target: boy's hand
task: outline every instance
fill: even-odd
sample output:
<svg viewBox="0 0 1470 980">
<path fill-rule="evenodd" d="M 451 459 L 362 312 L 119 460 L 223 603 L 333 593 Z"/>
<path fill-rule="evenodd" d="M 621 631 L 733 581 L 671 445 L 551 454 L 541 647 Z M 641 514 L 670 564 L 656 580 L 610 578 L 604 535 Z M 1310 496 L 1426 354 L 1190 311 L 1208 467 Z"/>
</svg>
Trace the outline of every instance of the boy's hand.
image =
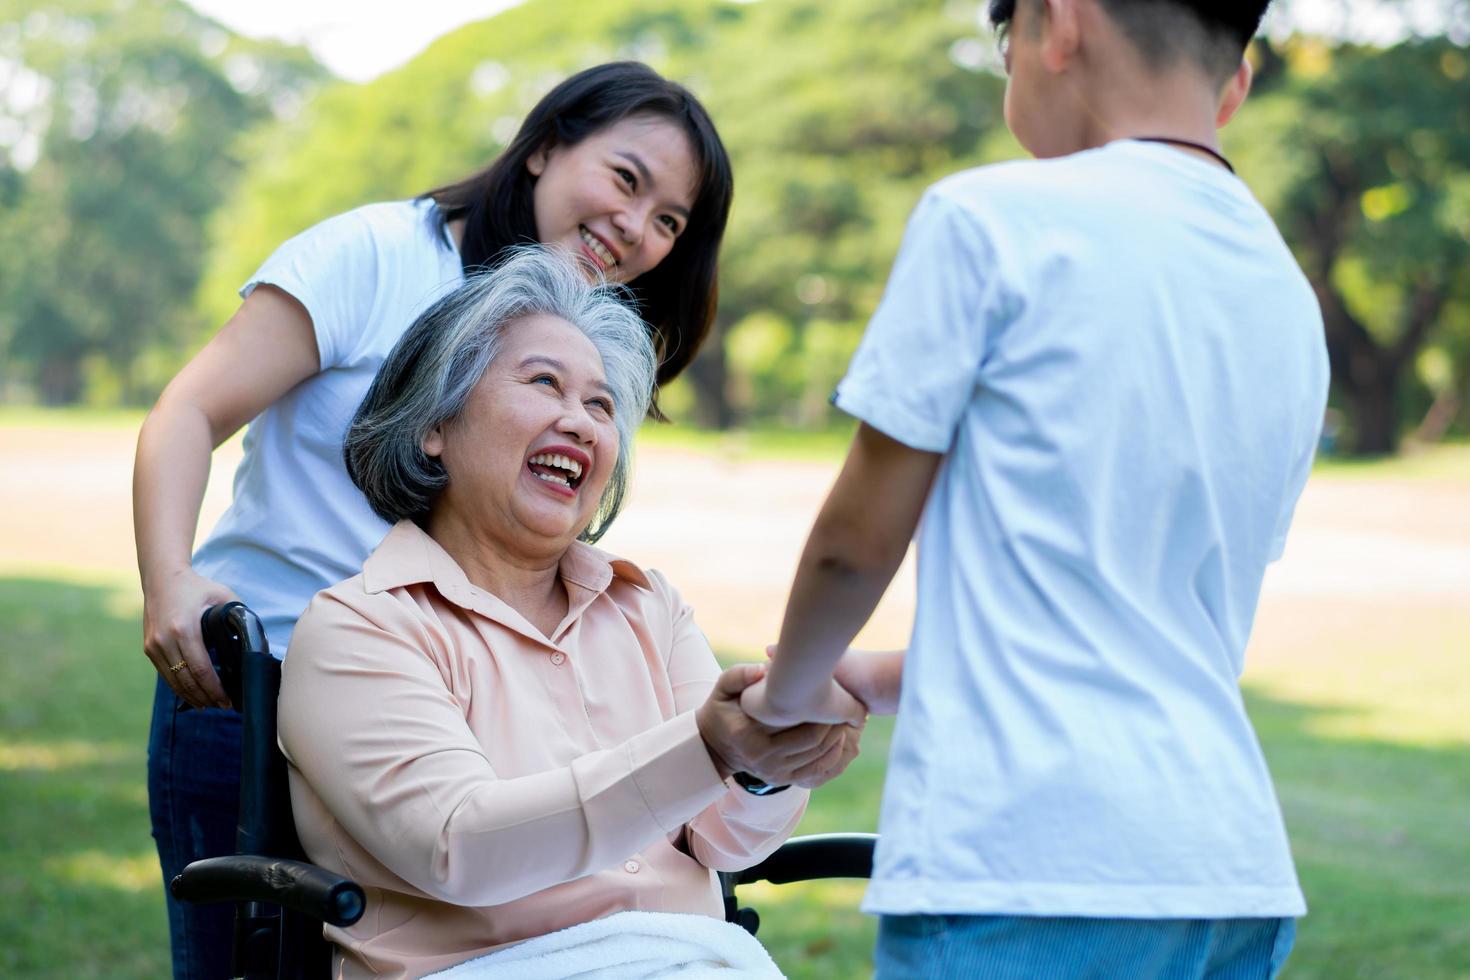
<svg viewBox="0 0 1470 980">
<path fill-rule="evenodd" d="M 865 705 L 870 713 L 882 715 L 897 715 L 900 697 L 903 651 L 873 652 L 849 649 L 839 661 L 834 673 L 834 680 Z"/>
<path fill-rule="evenodd" d="M 901 675 L 904 651 L 890 651 L 880 652 L 856 650 L 850 648 L 838 662 L 833 679 L 848 693 L 864 705 L 869 714 L 892 715 L 897 713 L 901 689 Z M 777 647 L 773 644 L 766 646 L 767 659 L 774 658 Z"/>
<path fill-rule="evenodd" d="M 764 678 L 744 690 L 740 699 L 741 709 L 752 719 L 773 728 L 786 728 L 804 723 L 841 724 L 860 727 L 866 722 L 867 708 L 834 680 L 828 684 L 820 701 L 806 706 L 799 712 L 783 711 L 770 704 L 766 697 L 766 682 Z"/>
</svg>

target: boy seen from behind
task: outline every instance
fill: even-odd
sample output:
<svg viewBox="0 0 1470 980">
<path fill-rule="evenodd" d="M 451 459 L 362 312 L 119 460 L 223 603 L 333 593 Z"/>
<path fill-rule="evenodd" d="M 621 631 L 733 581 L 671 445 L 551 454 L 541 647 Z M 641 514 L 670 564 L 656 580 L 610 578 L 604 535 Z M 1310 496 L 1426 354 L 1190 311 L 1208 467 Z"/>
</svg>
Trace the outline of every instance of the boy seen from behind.
<svg viewBox="0 0 1470 980">
<path fill-rule="evenodd" d="M 1271 780 L 1237 685 L 1266 565 L 1281 555 L 1292 511 L 1308 474 L 1323 416 L 1328 379 L 1322 322 L 1312 291 L 1266 212 L 1228 167 L 1215 138 L 1250 89 L 1244 51 L 1268 4 L 1170 0 L 991 0 L 991 18 L 1004 34 L 1007 124 L 1037 160 L 976 168 L 936 183 L 915 209 L 881 304 L 834 399 L 862 424 L 801 559 L 768 680 L 746 692 L 746 711 L 771 725 L 846 718 L 850 708 L 832 677 L 874 711 L 898 710 L 867 910 L 881 914 L 877 977 L 1264 977 L 1280 971 L 1304 906 Z M 919 529 L 917 618 L 907 654 L 845 654 Z"/>
</svg>

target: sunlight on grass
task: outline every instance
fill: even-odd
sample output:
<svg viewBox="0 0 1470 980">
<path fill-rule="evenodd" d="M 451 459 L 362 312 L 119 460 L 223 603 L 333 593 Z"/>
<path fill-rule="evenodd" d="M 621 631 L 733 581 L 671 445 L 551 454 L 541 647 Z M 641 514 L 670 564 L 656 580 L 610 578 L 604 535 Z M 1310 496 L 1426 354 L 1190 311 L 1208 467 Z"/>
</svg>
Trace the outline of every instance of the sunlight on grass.
<svg viewBox="0 0 1470 980">
<path fill-rule="evenodd" d="M 1458 441 L 1433 444 L 1405 444 L 1398 456 L 1384 458 L 1356 459 L 1339 457 L 1319 458 L 1313 470 L 1313 478 L 1325 477 L 1351 479 L 1432 479 L 1457 481 L 1470 481 L 1470 442 Z"/>
<path fill-rule="evenodd" d="M 159 881 L 158 855 L 151 848 L 128 856 L 97 850 L 86 850 L 49 858 L 42 862 L 42 870 L 69 884 L 100 887 L 133 893 L 140 893 L 157 889 Z"/>
<path fill-rule="evenodd" d="M 109 598 L 107 611 L 117 615 L 133 616 L 141 614 L 142 600 L 136 575 L 89 568 L 31 563 L 13 563 L 6 560 L 6 556 L 0 554 L 0 579 L 30 578 L 56 584 L 105 589 L 115 593 Z M 0 637 L 0 651 L 5 651 L 4 639 Z"/>
<path fill-rule="evenodd" d="M 777 885 L 767 882 L 760 882 L 742 886 L 739 893 L 742 903 L 749 901 L 752 905 L 762 908 L 773 908 L 813 901 L 833 907 L 857 909 L 867 888 L 863 880 L 835 879 Z"/>
<path fill-rule="evenodd" d="M 113 742 L 88 742 L 70 740 L 55 742 L 30 742 L 0 741 L 0 772 L 39 771 L 52 772 L 91 765 L 116 763 L 141 754 L 137 746 Z"/>
<path fill-rule="evenodd" d="M 0 405 L 0 428 L 11 427 L 52 428 L 61 429 L 102 428 L 137 429 L 141 424 L 146 413 L 142 408 L 98 408 L 76 407 L 54 408 L 34 406 Z"/>
<path fill-rule="evenodd" d="M 1287 657 L 1278 653 L 1249 664 L 1246 680 L 1254 690 L 1273 699 L 1308 704 L 1320 710 L 1303 725 L 1311 733 L 1338 740 L 1375 741 L 1412 747 L 1462 749 L 1470 745 L 1470 710 L 1466 710 L 1467 670 L 1470 666 L 1470 603 L 1423 604 L 1396 616 L 1376 615 L 1369 611 L 1303 606 L 1302 621 L 1296 624 L 1301 651 Z"/>
<path fill-rule="evenodd" d="M 1413 711 L 1406 706 L 1368 705 L 1330 705 L 1318 702 L 1319 706 L 1332 709 L 1304 727 L 1309 733 L 1339 740 L 1382 741 L 1429 748 L 1449 748 L 1470 746 L 1470 733 L 1458 730 L 1465 727 L 1464 719 L 1467 709 L 1463 702 L 1458 705 L 1425 706 L 1425 710 Z"/>
<path fill-rule="evenodd" d="M 685 450 L 737 460 L 805 460 L 815 462 L 838 462 L 845 455 L 856 426 L 855 422 L 844 421 L 830 429 L 818 431 L 768 427 L 732 430 L 725 432 L 695 429 L 689 426 L 646 423 L 639 429 L 638 442 L 646 445 Z"/>
</svg>

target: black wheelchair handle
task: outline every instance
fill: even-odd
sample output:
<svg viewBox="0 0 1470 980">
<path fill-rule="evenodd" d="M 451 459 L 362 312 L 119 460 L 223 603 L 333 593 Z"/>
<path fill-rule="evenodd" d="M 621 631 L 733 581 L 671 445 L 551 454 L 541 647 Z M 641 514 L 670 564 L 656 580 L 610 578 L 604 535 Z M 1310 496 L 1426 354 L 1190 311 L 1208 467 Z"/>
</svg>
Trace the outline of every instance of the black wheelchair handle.
<svg viewBox="0 0 1470 980">
<path fill-rule="evenodd" d="M 243 602 L 233 601 L 207 608 L 201 616 L 201 632 L 205 648 L 209 653 L 226 694 L 238 711 L 242 703 L 242 659 L 246 653 L 269 655 L 268 643 L 264 629 L 258 617 Z"/>
<path fill-rule="evenodd" d="M 303 862 L 252 855 L 234 855 L 203 859 L 190 863 L 170 884 L 170 891 L 178 899 L 200 904 L 251 901 L 278 905 L 338 927 L 349 927 L 361 918 L 365 909 L 365 891 L 357 883 L 321 868 Z"/>
<path fill-rule="evenodd" d="M 735 874 L 735 884 L 740 885 L 761 881 L 777 884 L 828 878 L 870 878 L 873 854 L 879 835 L 864 833 L 835 833 L 792 838 L 784 843 L 777 851 L 758 864 Z"/>
</svg>

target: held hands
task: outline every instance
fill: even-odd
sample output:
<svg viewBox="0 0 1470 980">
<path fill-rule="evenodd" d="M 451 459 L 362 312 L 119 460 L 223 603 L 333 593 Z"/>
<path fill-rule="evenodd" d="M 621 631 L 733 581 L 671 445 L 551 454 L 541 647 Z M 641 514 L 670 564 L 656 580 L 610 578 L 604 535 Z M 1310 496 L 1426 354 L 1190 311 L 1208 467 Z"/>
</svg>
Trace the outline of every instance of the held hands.
<svg viewBox="0 0 1470 980">
<path fill-rule="evenodd" d="M 832 678 L 840 688 L 858 701 L 868 714 L 893 715 L 897 713 L 901 691 L 901 679 L 905 650 L 867 651 L 849 648 L 838 661 Z M 774 658 L 777 647 L 773 644 L 766 646 L 767 659 Z"/>
<path fill-rule="evenodd" d="M 223 689 L 203 643 L 200 620 L 203 612 L 209 606 L 238 599 L 231 590 L 198 574 L 188 567 L 171 574 L 155 588 L 145 588 L 144 623 L 144 651 L 158 673 L 180 698 L 197 708 L 231 706 Z"/>
<path fill-rule="evenodd" d="M 764 679 L 766 667 L 759 664 L 739 664 L 723 672 L 706 702 L 696 712 L 696 723 L 722 778 L 743 770 L 771 784 L 794 784 L 812 789 L 840 774 L 857 755 L 865 713 L 856 714 L 857 722 L 838 724 L 810 723 L 775 728 L 752 718 L 742 709 L 742 695 Z M 845 717 L 854 717 L 850 710 Z"/>
<path fill-rule="evenodd" d="M 797 713 L 784 711 L 770 704 L 765 680 L 761 679 L 743 692 L 740 701 L 742 710 L 753 719 L 773 728 L 784 728 L 808 722 L 835 725 L 861 726 L 865 722 L 868 712 L 863 704 L 834 680 L 829 683 L 820 700 Z"/>
</svg>

